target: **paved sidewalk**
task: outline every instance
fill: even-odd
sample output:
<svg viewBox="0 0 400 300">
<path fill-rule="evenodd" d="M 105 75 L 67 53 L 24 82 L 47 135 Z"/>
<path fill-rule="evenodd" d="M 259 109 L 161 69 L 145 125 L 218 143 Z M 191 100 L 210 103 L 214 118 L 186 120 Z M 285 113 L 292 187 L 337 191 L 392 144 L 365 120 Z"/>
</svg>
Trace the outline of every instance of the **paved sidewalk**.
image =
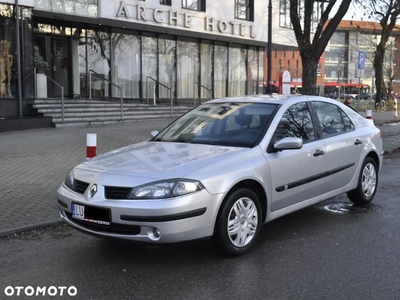
<svg viewBox="0 0 400 300">
<path fill-rule="evenodd" d="M 70 169 L 79 163 L 86 160 L 86 133 L 97 133 L 97 150 L 98 154 L 120 147 L 139 142 L 150 138 L 150 132 L 154 130 L 160 130 L 173 121 L 173 119 L 159 119 L 157 120 L 140 121 L 98 126 L 61 128 L 57 129 L 51 128 L 0 133 L 0 236 L 31 229 L 41 226 L 60 222 L 56 200 L 56 191 Z M 393 116 L 393 112 L 378 112 L 373 114 L 373 118 L 376 124 L 382 124 L 391 122 L 397 125 L 380 125 L 384 138 L 384 149 L 390 151 L 400 147 L 400 126 Z"/>
<path fill-rule="evenodd" d="M 161 130 L 175 119 L 161 119 L 156 120 L 129 122 L 99 126 L 36 129 L 32 130 L 0 133 L 0 236 L 25 230 L 60 221 L 56 201 L 56 191 L 70 169 L 76 165 L 86 160 L 86 133 L 97 133 L 97 153 L 100 154 L 114 149 L 145 140 L 151 138 L 150 131 Z"/>
</svg>

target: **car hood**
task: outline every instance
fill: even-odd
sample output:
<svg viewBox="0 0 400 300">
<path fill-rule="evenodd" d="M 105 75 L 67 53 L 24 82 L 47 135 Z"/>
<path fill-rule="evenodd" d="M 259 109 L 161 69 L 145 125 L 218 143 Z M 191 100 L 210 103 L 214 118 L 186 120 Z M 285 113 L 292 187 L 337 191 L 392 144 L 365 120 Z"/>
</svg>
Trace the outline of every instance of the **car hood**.
<svg viewBox="0 0 400 300">
<path fill-rule="evenodd" d="M 86 171 L 119 175 L 150 178 L 155 179 L 178 178 L 182 177 L 200 168 L 227 158 L 244 151 L 248 151 L 249 148 L 181 143 L 159 142 L 153 142 L 148 141 L 128 146 L 103 154 L 91 159 L 76 168 L 82 171 Z"/>
</svg>

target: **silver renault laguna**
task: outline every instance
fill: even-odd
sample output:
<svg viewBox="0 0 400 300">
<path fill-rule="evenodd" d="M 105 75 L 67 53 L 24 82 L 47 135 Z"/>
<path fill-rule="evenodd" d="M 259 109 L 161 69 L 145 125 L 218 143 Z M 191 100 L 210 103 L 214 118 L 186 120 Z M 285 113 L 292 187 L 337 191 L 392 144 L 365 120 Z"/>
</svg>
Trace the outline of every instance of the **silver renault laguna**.
<svg viewBox="0 0 400 300">
<path fill-rule="evenodd" d="M 343 193 L 355 204 L 368 204 L 375 196 L 383 155 L 381 133 L 374 125 L 372 120 L 365 119 L 355 111 L 338 101 L 316 96 L 280 96 L 260 95 L 212 100 L 191 110 L 149 140 L 100 155 L 81 164 L 71 170 L 58 190 L 57 198 L 61 217 L 67 224 L 88 234 L 153 243 L 170 243 L 208 237 L 217 250 L 227 255 L 242 255 L 250 250 L 258 237 L 262 224 L 284 215 Z"/>
</svg>

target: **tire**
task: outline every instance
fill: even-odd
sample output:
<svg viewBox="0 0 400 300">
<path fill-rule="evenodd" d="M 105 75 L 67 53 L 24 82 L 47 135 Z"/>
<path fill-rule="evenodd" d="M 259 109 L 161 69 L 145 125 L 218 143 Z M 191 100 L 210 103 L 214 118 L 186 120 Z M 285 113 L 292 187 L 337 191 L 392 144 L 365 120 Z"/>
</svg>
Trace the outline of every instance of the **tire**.
<svg viewBox="0 0 400 300">
<path fill-rule="evenodd" d="M 218 214 L 217 220 L 215 225 L 214 234 L 211 240 L 213 246 L 216 251 L 228 256 L 239 256 L 248 252 L 254 244 L 260 232 L 262 223 L 262 212 L 260 202 L 258 196 L 252 191 L 246 188 L 242 188 L 231 193 L 222 205 Z"/>
<path fill-rule="evenodd" d="M 346 193 L 348 197 L 354 204 L 363 205 L 370 203 L 373 199 L 376 193 L 377 188 L 378 184 L 378 174 L 376 162 L 371 157 L 367 157 L 364 161 L 359 176 L 357 188 Z"/>
</svg>

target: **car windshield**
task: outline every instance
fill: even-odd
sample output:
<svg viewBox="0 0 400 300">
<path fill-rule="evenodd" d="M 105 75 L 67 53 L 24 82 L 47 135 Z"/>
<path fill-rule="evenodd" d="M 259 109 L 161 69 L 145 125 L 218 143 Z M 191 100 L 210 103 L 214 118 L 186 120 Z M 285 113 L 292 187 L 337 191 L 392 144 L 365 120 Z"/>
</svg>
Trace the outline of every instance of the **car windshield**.
<svg viewBox="0 0 400 300">
<path fill-rule="evenodd" d="M 270 120 L 279 104 L 267 103 L 232 103 L 226 102 L 224 103 L 207 103 L 195 108 L 180 118 L 157 135 L 152 141 L 174 142 L 208 144 L 226 146 L 253 147 L 261 138 L 265 132 Z"/>
</svg>

